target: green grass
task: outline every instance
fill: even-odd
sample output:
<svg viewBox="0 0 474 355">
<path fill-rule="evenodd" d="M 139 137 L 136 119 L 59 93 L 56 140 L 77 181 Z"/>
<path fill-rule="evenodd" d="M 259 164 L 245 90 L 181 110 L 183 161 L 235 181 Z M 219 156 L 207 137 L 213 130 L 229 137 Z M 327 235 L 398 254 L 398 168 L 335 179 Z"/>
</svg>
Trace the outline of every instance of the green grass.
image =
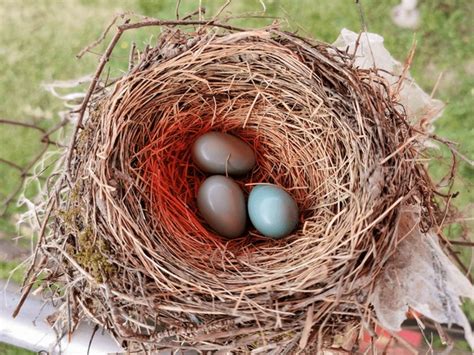
<svg viewBox="0 0 474 355">
<path fill-rule="evenodd" d="M 27 350 L 14 347 L 10 345 L 6 344 L 0 342 L 0 355 L 29 355 L 35 354 L 37 353 L 33 352 Z"/>
<path fill-rule="evenodd" d="M 117 0 L 1 0 L 0 5 L 0 64 L 1 71 L 0 92 L 0 118 L 26 121 L 34 119 L 47 126 L 57 119 L 62 104 L 41 88 L 41 84 L 48 81 L 72 79 L 92 72 L 97 65 L 98 55 L 90 54 L 79 60 L 74 57 L 83 47 L 95 40 L 116 12 L 130 11 L 161 18 L 174 18 L 176 0 L 141 0 L 135 1 Z M 416 40 L 417 49 L 410 73 L 427 92 L 431 92 L 441 72 L 443 76 L 435 96 L 447 104 L 444 115 L 436 124 L 437 134 L 459 143 L 458 150 L 472 160 L 474 156 L 474 42 L 472 25 L 469 20 L 469 14 L 474 14 L 474 1 L 468 0 L 420 1 L 421 25 L 417 31 L 403 30 L 395 27 L 390 20 L 390 9 L 400 1 L 362 0 L 367 28 L 384 36 L 386 46 L 393 56 L 403 61 Z M 266 0 L 267 15 L 288 18 L 291 29 L 297 30 L 302 34 L 332 43 L 343 26 L 357 32 L 362 28 L 358 9 L 353 0 L 316 1 L 312 0 Z M 19 165 L 26 164 L 40 147 L 37 133 L 14 127 L 0 126 L 0 158 L 14 160 Z M 474 169 L 461 161 L 455 189 L 461 192 L 454 204 L 468 212 L 474 205 Z M 126 35 L 117 47 L 112 58 L 114 72 L 124 68 L 128 56 L 129 44 L 132 39 L 140 46 L 157 38 L 157 29 L 149 29 Z M 18 173 L 0 163 L 0 198 L 12 190 L 18 180 Z M 233 2 L 225 12 L 246 13 L 262 11 L 262 6 L 258 0 L 242 0 Z M 19 209 L 12 207 L 4 218 L 0 220 L 0 232 L 11 235 L 15 234 L 14 221 Z M 436 160 L 431 169 L 434 179 L 440 179 L 449 167 Z M 272 20 L 236 20 L 236 24 L 256 27 Z M 182 14 L 195 10 L 199 1 L 182 1 Z M 4 278 L 17 263 L 0 263 L 0 278 Z M 202 1 L 211 15 L 224 1 Z M 449 156 L 445 148 L 436 153 L 445 157 Z M 105 48 L 103 43 L 93 51 L 99 53 Z M 470 221 L 471 233 L 474 226 Z"/>
<path fill-rule="evenodd" d="M 25 268 L 21 265 L 18 265 L 18 262 L 12 261 L 0 261 L 0 279 L 5 280 L 11 279 L 10 280 L 11 282 L 15 282 L 17 284 L 21 284 L 23 279 L 23 276 L 25 272 Z"/>
</svg>

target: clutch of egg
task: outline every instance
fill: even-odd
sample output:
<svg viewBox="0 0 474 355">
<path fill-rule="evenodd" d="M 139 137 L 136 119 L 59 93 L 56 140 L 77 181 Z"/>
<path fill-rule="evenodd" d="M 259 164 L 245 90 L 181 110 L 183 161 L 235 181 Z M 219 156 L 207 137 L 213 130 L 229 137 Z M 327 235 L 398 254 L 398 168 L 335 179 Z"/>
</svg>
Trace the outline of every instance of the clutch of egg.
<svg viewBox="0 0 474 355">
<path fill-rule="evenodd" d="M 214 175 L 209 177 L 203 182 L 198 191 L 197 202 L 198 209 L 201 215 L 211 228 L 222 236 L 229 238 L 240 237 L 245 231 L 247 223 L 247 210 L 243 191 L 235 181 L 228 177 L 220 175 Z M 196 166 L 206 173 L 241 176 L 251 171 L 256 162 L 255 153 L 248 144 L 236 137 L 229 134 L 218 132 L 208 132 L 197 139 L 192 146 L 192 158 Z M 295 201 L 284 189 L 272 184 L 256 185 L 250 193 L 247 206 L 250 219 L 255 228 L 264 236 L 275 239 L 279 239 L 291 233 L 297 225 L 299 212 Z"/>
</svg>

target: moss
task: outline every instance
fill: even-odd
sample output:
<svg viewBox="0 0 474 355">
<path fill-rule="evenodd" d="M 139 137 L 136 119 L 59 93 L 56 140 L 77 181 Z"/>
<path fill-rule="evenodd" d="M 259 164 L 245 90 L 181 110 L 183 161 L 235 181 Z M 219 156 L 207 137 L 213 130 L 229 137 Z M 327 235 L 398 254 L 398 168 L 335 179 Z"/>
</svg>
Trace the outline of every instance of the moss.
<svg viewBox="0 0 474 355">
<path fill-rule="evenodd" d="M 80 183 L 81 182 L 77 182 L 71 190 L 70 192 L 70 196 L 69 196 L 72 201 L 78 201 L 80 196 L 80 192 L 82 187 Z"/>
<path fill-rule="evenodd" d="M 56 212 L 56 216 L 62 221 L 61 226 L 66 228 L 68 234 L 69 233 L 84 229 L 84 223 L 83 212 L 80 206 L 80 199 L 82 192 L 82 183 L 78 181 L 72 188 L 69 192 L 69 195 L 66 199 L 71 202 L 72 206 L 67 209 L 61 209 Z"/>
<path fill-rule="evenodd" d="M 78 216 L 79 218 L 81 211 L 79 207 L 72 207 L 67 210 L 60 210 L 57 212 L 57 216 L 61 218 L 61 219 L 67 228 L 68 227 L 74 229 L 76 228 L 76 221 Z"/>
<path fill-rule="evenodd" d="M 80 266 L 95 278 L 97 282 L 102 283 L 108 278 L 116 272 L 116 267 L 107 259 L 106 254 L 110 254 L 111 250 L 108 244 L 102 239 L 96 237 L 92 229 L 84 224 L 82 212 L 80 206 L 73 206 L 66 210 L 59 210 L 56 215 L 61 219 L 61 223 L 65 234 L 69 234 L 75 242 L 72 241 L 65 245 L 66 252 L 74 258 Z M 71 200 L 74 201 L 80 194 L 80 187 L 76 185 L 71 191 Z"/>
<path fill-rule="evenodd" d="M 89 227 L 78 234 L 78 250 L 74 255 L 77 262 L 99 282 L 104 282 L 106 278 L 115 273 L 116 269 L 114 265 L 108 261 L 104 253 L 110 252 L 110 248 L 104 240 L 100 239 L 96 239 L 94 234 Z"/>
<path fill-rule="evenodd" d="M 80 152 L 84 150 L 87 145 L 87 143 L 89 140 L 90 135 L 91 131 L 91 124 L 84 129 L 79 132 L 77 137 L 76 146 L 77 151 Z"/>
</svg>

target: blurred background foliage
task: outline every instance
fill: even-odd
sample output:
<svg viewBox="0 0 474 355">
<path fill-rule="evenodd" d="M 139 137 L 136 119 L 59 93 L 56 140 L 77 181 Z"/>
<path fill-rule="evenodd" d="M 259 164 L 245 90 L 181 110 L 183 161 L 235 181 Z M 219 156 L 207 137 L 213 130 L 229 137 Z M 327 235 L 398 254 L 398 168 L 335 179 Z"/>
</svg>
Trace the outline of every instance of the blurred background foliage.
<svg viewBox="0 0 474 355">
<path fill-rule="evenodd" d="M 105 45 L 99 46 L 78 61 L 75 56 L 82 48 L 96 39 L 115 14 L 127 11 L 164 19 L 175 18 L 176 0 L 0 0 L 0 96 L 2 100 L 0 107 L 0 118 L 22 121 L 35 121 L 48 128 L 58 117 L 58 112 L 64 109 L 61 102 L 43 89 L 42 84 L 57 80 L 74 79 L 93 72 Z M 443 117 L 436 122 L 436 134 L 459 143 L 457 149 L 469 159 L 474 159 L 474 47 L 473 34 L 474 0 L 429 0 L 420 2 L 421 21 L 418 30 L 407 30 L 396 27 L 390 19 L 390 11 L 399 1 L 361 0 L 365 22 L 369 31 L 378 33 L 385 38 L 385 45 L 394 57 L 403 62 L 415 42 L 416 52 L 410 71 L 412 75 L 428 94 L 437 86 L 434 96 L 447 104 Z M 333 42 L 343 27 L 357 32 L 362 29 L 359 8 L 354 0 L 262 0 L 235 0 L 223 11 L 223 16 L 241 14 L 262 14 L 264 3 L 266 8 L 265 15 L 279 17 L 283 27 L 326 42 Z M 12 269 L 16 267 L 24 256 L 19 250 L 28 250 L 30 246 L 28 230 L 22 231 L 23 239 L 18 240 L 15 225 L 20 210 L 13 205 L 0 220 L 0 278 L 6 278 Z M 37 132 L 16 127 L 1 125 L 0 130 L 0 158 L 11 160 L 20 165 L 26 164 L 40 148 Z M 460 193 L 453 203 L 469 217 L 463 220 L 473 231 L 474 183 L 474 168 L 460 161 L 455 188 Z M 112 74 L 125 69 L 132 39 L 140 47 L 155 41 L 159 30 L 155 28 L 126 33 L 112 56 Z M 440 182 L 449 169 L 449 161 L 440 157 L 450 157 L 449 151 L 443 147 L 433 152 L 434 158 L 430 165 L 433 179 Z M 14 189 L 19 177 L 18 172 L 0 163 L 0 199 Z M 259 26 L 271 23 L 273 19 L 237 19 L 234 23 L 246 26 Z M 208 17 L 216 12 L 225 1 L 202 0 L 201 4 L 207 9 Z M 198 8 L 199 0 L 183 1 L 179 9 L 182 16 Z M 452 237 L 458 237 L 462 230 L 458 224 L 446 231 Z M 470 264 L 470 251 L 465 249 L 461 253 L 466 262 Z M 12 279 L 19 281 L 24 270 L 20 267 Z M 470 319 L 474 319 L 473 306 L 466 306 Z M 15 353 L 0 347 L 0 353 Z"/>
</svg>

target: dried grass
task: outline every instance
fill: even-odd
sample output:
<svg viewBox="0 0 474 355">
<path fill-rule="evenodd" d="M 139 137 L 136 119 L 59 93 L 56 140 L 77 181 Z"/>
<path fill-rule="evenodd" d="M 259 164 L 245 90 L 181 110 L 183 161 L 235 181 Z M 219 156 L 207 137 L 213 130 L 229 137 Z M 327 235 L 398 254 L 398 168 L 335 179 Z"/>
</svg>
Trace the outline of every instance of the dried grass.
<svg viewBox="0 0 474 355">
<path fill-rule="evenodd" d="M 29 275 L 30 281 L 42 272 L 42 285 L 56 298 L 67 302 L 57 316 L 57 324 L 67 324 L 72 331 L 80 319 L 88 318 L 110 330 L 131 349 L 187 349 L 276 353 L 292 353 L 299 348 L 308 351 L 334 346 L 332 337 L 354 326 L 371 328 L 372 311 L 360 290 L 370 290 L 374 280 L 398 242 L 394 233 L 401 205 L 416 201 L 423 207 L 423 226 L 428 227 L 437 222 L 437 207 L 433 201 L 431 181 L 419 159 L 422 151 L 417 134 L 408 123 L 402 107 L 376 70 L 359 70 L 352 65 L 353 57 L 324 43 L 310 41 L 272 27 L 246 31 L 210 22 L 188 31 L 183 30 L 189 19 L 164 29 L 156 46 L 139 55 L 132 53 L 131 69 L 111 86 L 93 86 L 80 111 L 76 135 L 59 168 L 60 174 L 46 199 L 39 244 Z M 256 150 L 258 167 L 240 183 L 247 192 L 255 183 L 272 182 L 292 192 L 302 212 L 299 228 L 287 238 L 275 241 L 262 238 L 254 229 L 239 239 L 225 240 L 208 229 L 196 210 L 195 193 L 205 176 L 191 163 L 189 147 L 195 138 L 210 130 L 229 132 L 247 141 Z M 115 37 L 101 62 L 106 62 L 116 42 Z M 126 22 L 125 29 L 145 27 Z"/>
</svg>

